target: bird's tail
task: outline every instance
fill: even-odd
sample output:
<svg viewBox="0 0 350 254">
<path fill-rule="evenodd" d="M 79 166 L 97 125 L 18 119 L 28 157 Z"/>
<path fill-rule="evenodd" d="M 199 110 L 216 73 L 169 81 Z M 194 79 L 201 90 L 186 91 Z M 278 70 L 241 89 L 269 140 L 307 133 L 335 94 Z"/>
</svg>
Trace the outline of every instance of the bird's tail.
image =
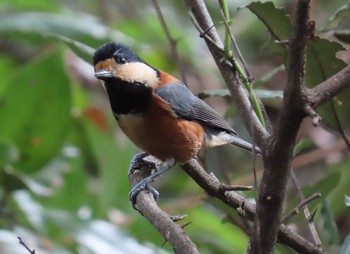
<svg viewBox="0 0 350 254">
<path fill-rule="evenodd" d="M 244 140 L 239 137 L 234 135 L 230 135 L 230 143 L 238 147 L 250 152 L 253 152 L 253 149 L 256 154 L 261 155 L 261 149 L 258 147 L 256 146 L 252 147 L 254 146 L 250 143 Z"/>
</svg>

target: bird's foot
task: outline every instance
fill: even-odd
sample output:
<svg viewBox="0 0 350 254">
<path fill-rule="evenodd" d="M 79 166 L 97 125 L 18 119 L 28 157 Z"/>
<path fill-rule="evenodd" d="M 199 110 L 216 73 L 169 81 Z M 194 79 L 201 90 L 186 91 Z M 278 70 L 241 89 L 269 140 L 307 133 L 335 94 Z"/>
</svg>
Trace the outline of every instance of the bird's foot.
<svg viewBox="0 0 350 254">
<path fill-rule="evenodd" d="M 149 155 L 150 154 L 145 153 L 144 151 L 133 156 L 132 160 L 131 160 L 129 168 L 128 173 L 129 176 L 134 173 L 134 171 L 139 169 L 144 165 L 145 161 L 143 159 Z"/>
<path fill-rule="evenodd" d="M 136 198 L 139 192 L 145 189 L 147 189 L 153 194 L 156 201 L 157 201 L 159 196 L 159 192 L 153 187 L 150 184 L 154 179 L 171 168 L 175 165 L 175 160 L 173 159 L 169 159 L 164 162 L 162 166 L 157 166 L 157 165 L 153 163 L 153 165 L 155 168 L 155 172 L 147 177 L 143 179 L 138 183 L 132 187 L 131 191 L 129 193 L 129 199 L 132 203 L 132 204 L 135 209 Z M 139 155 L 136 155 L 133 160 L 135 159 Z M 136 165 L 133 161 L 130 163 Z M 141 157 L 138 158 L 144 158 L 145 156 L 142 157 L 140 154 Z M 135 169 L 131 171 L 133 172 Z"/>
<path fill-rule="evenodd" d="M 135 185 L 134 185 L 129 193 L 129 199 L 132 203 L 132 204 L 135 209 L 136 198 L 139 192 L 146 189 L 150 191 L 153 195 L 155 200 L 157 201 L 159 196 L 159 192 L 153 187 L 150 184 L 154 179 L 153 175 L 151 175 L 145 178 Z"/>
</svg>

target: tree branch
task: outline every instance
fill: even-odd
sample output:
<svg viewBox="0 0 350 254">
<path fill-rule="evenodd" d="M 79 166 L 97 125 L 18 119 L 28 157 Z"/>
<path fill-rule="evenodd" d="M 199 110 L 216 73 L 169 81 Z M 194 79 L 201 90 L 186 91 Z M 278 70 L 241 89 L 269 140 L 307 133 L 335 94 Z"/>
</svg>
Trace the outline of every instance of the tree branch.
<svg viewBox="0 0 350 254">
<path fill-rule="evenodd" d="M 307 92 L 308 96 L 308 100 L 310 104 L 313 108 L 316 108 L 320 105 L 326 102 L 331 100 L 332 96 L 333 97 L 343 90 L 347 88 L 350 88 L 350 65 L 339 72 L 312 89 L 308 89 Z"/>
<path fill-rule="evenodd" d="M 19 240 L 19 244 L 20 244 L 31 254 L 35 254 L 36 253 L 34 248 L 32 251 L 27 245 L 21 238 L 22 237 L 17 236 L 18 240 Z"/>
<path fill-rule="evenodd" d="M 246 94 L 241 80 L 236 70 L 234 70 L 232 65 L 228 60 L 223 60 L 224 52 L 223 45 L 208 11 L 203 0 L 184 0 L 187 6 L 191 16 L 195 19 L 195 23 L 201 35 L 205 40 L 210 51 L 217 65 L 226 84 L 230 91 L 233 98 L 241 113 L 246 126 L 254 140 L 260 147 L 262 147 L 266 138 L 268 137 L 268 134 L 260 122 L 253 109 L 250 101 Z"/>
<path fill-rule="evenodd" d="M 304 72 L 306 43 L 308 36 L 308 25 L 311 0 L 299 0 L 296 8 L 293 31 L 290 43 L 290 58 L 288 74 L 288 82 L 285 90 L 283 103 L 273 135 L 269 135 L 262 125 L 253 110 L 249 99 L 244 90 L 241 78 L 230 62 L 223 58 L 224 54 L 222 43 L 203 0 L 185 0 L 195 25 L 204 39 L 229 89 L 234 100 L 241 112 L 245 124 L 256 142 L 263 150 L 264 172 L 259 191 L 257 202 L 257 211 L 254 205 L 236 192 L 227 190 L 225 186 L 214 176 L 205 172 L 196 160 L 191 160 L 182 167 L 207 193 L 219 199 L 226 204 L 238 211 L 241 216 L 254 222 L 254 231 L 252 235 L 249 253 L 273 253 L 275 241 L 289 246 L 300 253 L 314 253 L 320 254 L 324 252 L 315 245 L 288 229 L 288 227 L 280 223 L 281 215 L 292 158 L 292 153 L 301 121 L 306 115 L 305 108 L 310 105 L 312 109 L 330 99 L 339 92 L 350 85 L 350 67 L 346 68 L 330 79 L 311 89 L 305 89 L 304 84 Z M 152 195 L 146 191 L 142 191 L 138 194 L 136 202 L 141 214 L 149 220 L 153 225 L 173 247 L 176 253 L 199 253 L 195 246 L 181 228 L 163 211 L 156 204 Z M 131 175 L 130 179 L 133 183 L 138 182 L 139 177 L 144 178 L 144 170 L 142 169 Z"/>
<path fill-rule="evenodd" d="M 318 248 L 323 249 L 321 240 L 317 232 L 316 227 L 313 220 L 312 216 L 309 209 L 307 205 L 306 204 L 301 208 L 303 208 L 304 214 L 312 236 L 314 240 L 314 242 Z M 291 170 L 291 178 L 294 185 L 296 189 L 297 193 L 298 196 L 302 204 L 303 203 L 304 203 L 306 199 L 301 189 L 301 187 L 295 174 L 293 170 Z M 322 194 L 318 193 L 319 196 L 322 196 L 320 195 Z"/>
<path fill-rule="evenodd" d="M 143 190 L 137 195 L 136 204 L 141 215 L 145 217 L 162 235 L 166 241 L 170 243 L 176 253 L 199 253 L 195 245 L 186 234 L 181 226 L 175 223 L 177 221 L 176 216 L 170 216 L 159 208 L 154 199 L 153 194 L 147 190 Z M 197 160 L 192 159 L 182 167 L 189 176 L 210 195 L 217 198 L 229 206 L 237 210 L 240 216 L 253 222 L 255 215 L 255 205 L 236 192 L 226 190 L 226 185 L 222 183 L 212 174 L 207 173 L 200 165 Z M 299 253 L 312 254 L 323 254 L 316 246 L 299 235 L 290 230 L 284 225 L 280 225 L 278 236 L 278 241 L 292 248 Z M 129 177 L 130 184 L 134 185 L 151 173 L 152 167 L 141 163 L 141 167 L 134 171 Z"/>
<path fill-rule="evenodd" d="M 270 139 L 263 157 L 264 163 L 264 171 L 259 190 L 257 202 L 257 217 L 254 223 L 254 234 L 252 235 L 249 253 L 273 253 L 276 239 L 279 228 L 282 211 L 291 164 L 293 158 L 292 154 L 300 124 L 305 115 L 305 97 L 303 93 L 304 88 L 305 58 L 306 47 L 308 36 L 308 30 L 310 6 L 310 0 L 299 0 L 296 7 L 293 30 L 290 42 L 290 57 L 288 75 L 288 82 L 284 94 L 284 100 L 279 115 L 276 128 Z"/>
<path fill-rule="evenodd" d="M 176 224 L 172 217 L 165 212 L 159 208 L 154 198 L 152 193 L 147 190 L 143 190 L 137 195 L 136 200 L 136 204 L 141 215 L 147 219 L 162 235 L 166 241 L 167 241 L 173 246 L 174 252 L 179 254 L 184 253 L 195 254 L 199 253 L 195 245 L 184 231 L 180 225 Z M 129 180 L 132 186 L 136 184 L 144 178 L 150 175 L 152 169 L 147 165 L 142 165 L 139 170 L 135 170 L 132 174 L 129 175 Z"/>
<path fill-rule="evenodd" d="M 216 197 L 224 203 L 233 208 L 236 209 L 240 216 L 249 220 L 253 222 L 255 215 L 255 205 L 242 196 L 236 192 L 232 191 L 222 191 L 222 183 L 213 175 L 206 172 L 194 158 L 187 163 L 181 166 L 189 176 L 211 196 Z M 291 231 L 288 227 L 284 225 L 280 225 L 278 235 L 278 242 L 286 245 L 292 248 L 296 251 L 300 253 L 311 254 L 322 254 L 323 252 L 319 250 L 316 246 L 299 235 Z"/>
</svg>

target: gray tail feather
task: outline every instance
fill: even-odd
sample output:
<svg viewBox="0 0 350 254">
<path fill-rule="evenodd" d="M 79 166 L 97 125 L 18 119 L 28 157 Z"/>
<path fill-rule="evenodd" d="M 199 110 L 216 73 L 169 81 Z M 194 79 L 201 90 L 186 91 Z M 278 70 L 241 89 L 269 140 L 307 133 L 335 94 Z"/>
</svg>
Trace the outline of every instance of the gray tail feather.
<svg viewBox="0 0 350 254">
<path fill-rule="evenodd" d="M 231 135 L 230 136 L 231 138 L 230 143 L 238 147 L 250 152 L 253 152 L 253 145 L 250 143 L 244 140 L 237 136 Z M 261 155 L 261 149 L 259 147 L 255 146 L 254 145 L 254 150 L 256 154 Z"/>
</svg>

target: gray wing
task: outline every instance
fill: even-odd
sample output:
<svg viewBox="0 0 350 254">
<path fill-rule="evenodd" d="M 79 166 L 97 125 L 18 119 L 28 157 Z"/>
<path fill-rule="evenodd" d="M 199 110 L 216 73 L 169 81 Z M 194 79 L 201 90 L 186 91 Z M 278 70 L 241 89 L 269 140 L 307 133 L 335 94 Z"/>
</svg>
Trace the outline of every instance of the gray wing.
<svg viewBox="0 0 350 254">
<path fill-rule="evenodd" d="M 206 103 L 193 94 L 184 84 L 180 83 L 172 83 L 160 87 L 155 90 L 155 93 L 169 104 L 175 113 L 182 118 L 190 120 L 199 122 L 209 127 L 213 127 L 221 129 L 226 131 L 232 134 L 237 135 L 237 134 L 227 122 L 214 110 Z"/>
</svg>

